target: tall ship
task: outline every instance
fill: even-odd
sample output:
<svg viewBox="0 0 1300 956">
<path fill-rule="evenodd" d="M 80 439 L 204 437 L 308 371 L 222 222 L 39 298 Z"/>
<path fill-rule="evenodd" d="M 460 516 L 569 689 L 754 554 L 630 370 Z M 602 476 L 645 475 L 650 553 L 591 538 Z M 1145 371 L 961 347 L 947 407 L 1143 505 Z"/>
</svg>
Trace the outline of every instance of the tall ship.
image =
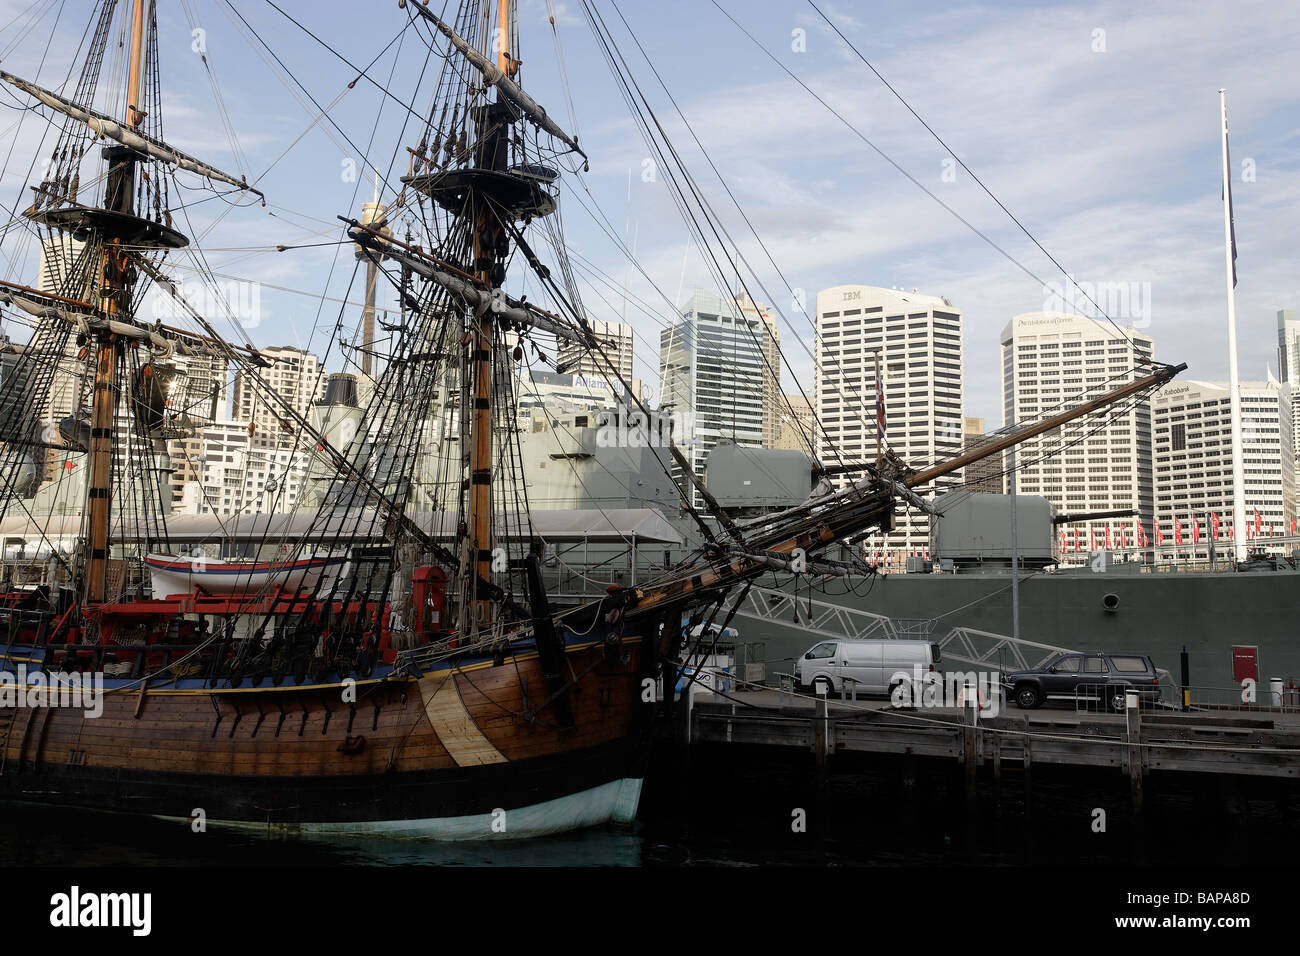
<svg viewBox="0 0 1300 956">
<path fill-rule="evenodd" d="M 3 70 L 0 79 L 48 126 L 49 160 L 5 236 L 34 238 L 50 251 L 39 286 L 0 282 L 0 307 L 8 334 L 0 383 L 5 572 L 0 604 L 0 798 L 293 833 L 377 833 L 450 839 L 526 837 L 630 819 L 636 814 L 652 720 L 674 710 L 684 636 L 729 626 L 728 601 L 750 593 L 761 576 L 794 580 L 862 574 L 863 563 L 829 555 L 839 544 L 890 523 L 895 504 L 963 461 L 915 472 L 896 460 L 877 461 L 841 490 L 742 521 L 720 506 L 674 441 L 640 461 L 678 498 L 672 520 L 652 507 L 540 509 L 530 499 L 515 364 L 564 342 L 601 358 L 604 351 L 577 296 L 562 240 L 540 253 L 536 233 L 557 237 L 561 170 L 577 175 L 586 154 L 521 86 L 518 21 L 512 0 L 465 0 L 440 17 L 423 4 L 400 3 L 399 13 L 439 65 L 429 87 L 408 101 L 426 103 L 404 173 L 356 219 L 340 215 L 340 240 L 352 246 L 370 284 L 389 282 L 401 305 L 377 334 L 368 308 L 357 373 L 332 374 L 306 415 L 267 380 L 268 359 L 249 341 L 230 341 L 174 277 L 172 259 L 182 249 L 202 263 L 187 217 L 196 190 L 241 210 L 262 199 L 257 186 L 186 153 L 164 138 L 157 9 L 152 0 L 99 0 L 87 28 L 80 70 L 65 95 Z M 172 513 L 173 449 L 192 435 L 212 394 L 201 368 L 223 362 L 311 455 L 293 509 L 279 509 L 273 480 L 261 489 L 268 505 L 232 519 Z M 553 581 L 559 553 L 640 537 L 657 559 L 578 597 Z M 1180 368 L 1165 367 L 1066 416 L 1079 416 L 1169 380 Z M 146 321 L 139 306 L 150 287 L 173 298 L 183 322 Z M 991 454 L 1068 420 L 1060 417 L 1020 429 L 975 456 Z M 533 301 L 510 292 L 513 264 L 546 292 Z M 66 412 L 54 429 L 41 424 L 60 389 Z M 53 486 L 62 505 L 40 498 Z"/>
</svg>

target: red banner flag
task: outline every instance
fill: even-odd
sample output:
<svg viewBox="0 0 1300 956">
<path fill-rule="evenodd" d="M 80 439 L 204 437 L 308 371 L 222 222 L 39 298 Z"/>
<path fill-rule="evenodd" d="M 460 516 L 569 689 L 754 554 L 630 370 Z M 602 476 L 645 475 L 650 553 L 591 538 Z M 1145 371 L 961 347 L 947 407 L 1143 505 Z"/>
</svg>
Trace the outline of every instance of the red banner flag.
<svg viewBox="0 0 1300 956">
<path fill-rule="evenodd" d="M 1173 520 L 1174 536 L 1176 545 L 1180 545 L 1184 542 L 1182 540 L 1181 525 L 1176 515 Z"/>
<path fill-rule="evenodd" d="M 1112 546 L 1111 530 L 1108 524 L 1105 529 L 1105 534 L 1104 541 L 1106 549 L 1111 550 Z"/>
<path fill-rule="evenodd" d="M 1217 513 L 1211 513 L 1210 518 L 1211 538 L 1217 540 L 1219 537 L 1219 519 Z"/>
<path fill-rule="evenodd" d="M 1118 543 L 1120 549 L 1125 549 L 1127 546 L 1125 529 L 1123 525 L 1121 525 L 1118 530 Z"/>
<path fill-rule="evenodd" d="M 1191 525 L 1193 544 L 1199 543 L 1200 538 L 1199 527 L 1199 515 L 1193 515 L 1191 519 Z"/>
<path fill-rule="evenodd" d="M 1155 534 L 1155 538 L 1157 546 L 1162 545 L 1164 540 L 1164 537 L 1159 525 L 1158 522 L 1153 522 L 1153 526 Z"/>
<path fill-rule="evenodd" d="M 1093 527 L 1089 526 L 1089 551 L 1096 551 L 1095 534 Z"/>
<path fill-rule="evenodd" d="M 1074 530 L 1074 551 L 1077 553 L 1080 549 L 1080 536 L 1081 530 L 1077 526 Z"/>
<path fill-rule="evenodd" d="M 1261 528 L 1261 517 L 1258 508 L 1254 508 L 1254 513 L 1255 517 L 1254 532 L 1255 537 L 1260 536 Z"/>
<path fill-rule="evenodd" d="M 1147 539 L 1145 534 L 1144 527 L 1140 521 L 1135 524 L 1136 537 L 1140 546 L 1144 548 L 1147 546 Z"/>
</svg>

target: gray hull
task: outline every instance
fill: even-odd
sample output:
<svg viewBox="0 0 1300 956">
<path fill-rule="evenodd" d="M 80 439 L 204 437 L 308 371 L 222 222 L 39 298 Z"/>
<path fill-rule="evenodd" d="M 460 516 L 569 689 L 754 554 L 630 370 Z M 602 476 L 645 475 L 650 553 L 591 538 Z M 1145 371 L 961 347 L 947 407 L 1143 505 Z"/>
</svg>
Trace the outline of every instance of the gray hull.
<svg viewBox="0 0 1300 956">
<path fill-rule="evenodd" d="M 1177 678 L 1182 647 L 1187 646 L 1192 686 L 1226 688 L 1232 685 L 1231 646 L 1257 645 L 1261 682 L 1273 677 L 1300 679 L 1300 642 L 1295 639 L 1300 617 L 1300 573 L 1036 574 L 1022 579 L 1019 591 L 1021 640 L 1082 650 L 1146 653 Z M 1012 635 L 1012 600 L 1010 576 L 900 574 L 878 577 L 868 592 L 865 583 L 852 592 L 840 581 L 825 582 L 825 593 L 798 586 L 800 600 L 835 604 L 892 618 L 938 640 L 958 626 L 1005 635 Z M 743 643 L 759 642 L 771 674 L 816 642 L 821 635 L 793 622 L 792 613 L 779 622 L 740 614 L 733 622 Z M 1112 612 L 1102 604 L 1108 594 L 1119 600 Z M 796 593 L 790 585 L 781 590 Z"/>
</svg>

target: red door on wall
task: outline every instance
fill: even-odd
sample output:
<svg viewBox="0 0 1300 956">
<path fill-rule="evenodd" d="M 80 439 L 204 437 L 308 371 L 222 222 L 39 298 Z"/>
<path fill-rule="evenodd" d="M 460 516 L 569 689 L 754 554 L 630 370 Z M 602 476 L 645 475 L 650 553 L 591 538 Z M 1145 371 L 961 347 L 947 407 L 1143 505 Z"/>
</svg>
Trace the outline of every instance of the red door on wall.
<svg viewBox="0 0 1300 956">
<path fill-rule="evenodd" d="M 1233 681 L 1238 684 L 1246 678 L 1253 679 L 1257 684 L 1259 679 L 1258 658 L 1258 646 L 1234 646 L 1231 648 Z"/>
</svg>

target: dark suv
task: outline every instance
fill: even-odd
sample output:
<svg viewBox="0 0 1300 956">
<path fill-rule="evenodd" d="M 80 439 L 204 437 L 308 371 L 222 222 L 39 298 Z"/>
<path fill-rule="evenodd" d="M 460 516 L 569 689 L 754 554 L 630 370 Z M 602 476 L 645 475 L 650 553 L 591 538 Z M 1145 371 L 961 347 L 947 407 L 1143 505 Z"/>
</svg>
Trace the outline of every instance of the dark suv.
<svg viewBox="0 0 1300 956">
<path fill-rule="evenodd" d="M 1036 708 L 1049 698 L 1099 698 L 1114 712 L 1123 712 L 1126 706 L 1126 693 L 1131 690 L 1139 694 L 1144 705 L 1160 700 L 1159 678 L 1150 656 L 1132 654 L 1082 653 L 1065 653 L 1041 669 L 1003 674 L 1001 683 L 1007 694 L 1021 708 Z"/>
</svg>

